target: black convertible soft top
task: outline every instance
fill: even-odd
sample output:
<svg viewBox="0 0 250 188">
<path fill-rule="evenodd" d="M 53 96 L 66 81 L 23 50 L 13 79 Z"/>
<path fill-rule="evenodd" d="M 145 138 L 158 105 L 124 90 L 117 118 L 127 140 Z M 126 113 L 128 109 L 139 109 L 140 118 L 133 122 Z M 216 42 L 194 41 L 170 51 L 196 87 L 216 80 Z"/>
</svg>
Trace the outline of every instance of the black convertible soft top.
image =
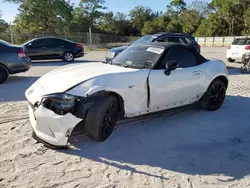
<svg viewBox="0 0 250 188">
<path fill-rule="evenodd" d="M 185 45 L 173 43 L 161 42 L 152 42 L 145 45 L 144 43 L 142 46 L 154 46 L 163 47 L 165 49 L 164 52 L 165 54 L 168 50 L 168 49 L 174 46 L 181 46 L 187 49 L 192 52 L 195 56 L 196 58 L 197 64 L 201 64 L 207 62 L 208 60 L 199 53 L 193 46 L 189 45 Z"/>
</svg>

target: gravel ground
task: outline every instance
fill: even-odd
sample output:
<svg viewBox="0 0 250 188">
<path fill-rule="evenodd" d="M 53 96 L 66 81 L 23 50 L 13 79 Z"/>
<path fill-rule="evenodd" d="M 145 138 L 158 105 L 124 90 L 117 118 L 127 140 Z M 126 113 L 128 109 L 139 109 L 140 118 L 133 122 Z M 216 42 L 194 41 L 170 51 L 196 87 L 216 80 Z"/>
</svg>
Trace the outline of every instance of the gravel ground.
<svg viewBox="0 0 250 188">
<path fill-rule="evenodd" d="M 132 121 L 118 125 L 110 139 L 103 143 L 98 143 L 90 140 L 83 135 L 74 136 L 70 141 L 70 147 L 66 150 L 52 150 L 35 141 L 31 136 L 31 128 L 28 118 L 27 102 L 24 97 L 24 91 L 42 75 L 59 66 L 65 65 L 64 62 L 36 62 L 29 72 L 12 76 L 6 84 L 0 86 L 0 131 L 1 135 L 0 144 L 0 187 L 96 187 L 136 187 L 199 188 L 229 188 L 240 187 L 245 188 L 250 187 L 250 126 L 249 122 L 250 90 L 250 75 L 240 73 L 238 64 L 228 64 L 230 75 L 230 82 L 225 102 L 221 109 L 215 112 L 204 111 L 191 106 L 154 114 L 142 119 Z M 202 48 L 202 54 L 208 58 L 217 58 L 225 61 L 225 48 Z M 86 56 L 75 63 L 81 63 L 93 60 L 100 61 L 104 59 L 105 52 L 89 52 Z"/>
</svg>

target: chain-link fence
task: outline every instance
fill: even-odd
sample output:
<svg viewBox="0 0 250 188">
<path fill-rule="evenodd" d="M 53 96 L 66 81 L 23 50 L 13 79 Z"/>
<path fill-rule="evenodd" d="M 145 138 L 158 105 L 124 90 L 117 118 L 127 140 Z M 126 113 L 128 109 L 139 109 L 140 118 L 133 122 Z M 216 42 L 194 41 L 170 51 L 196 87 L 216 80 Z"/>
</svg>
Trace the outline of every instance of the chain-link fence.
<svg viewBox="0 0 250 188">
<path fill-rule="evenodd" d="M 138 37 L 130 36 L 122 36 L 109 34 L 93 33 L 83 32 L 59 33 L 61 34 L 55 33 L 42 32 L 40 33 L 18 33 L 14 32 L 13 35 L 13 43 L 16 44 L 21 44 L 34 38 L 45 37 L 55 37 L 62 38 L 74 41 L 78 43 L 82 43 L 84 46 L 88 46 L 90 48 L 109 48 L 117 46 L 126 45 L 138 39 Z M 5 35 L 0 35 L 0 39 L 6 40 L 11 43 L 11 35 L 8 33 L 3 34 Z"/>
</svg>

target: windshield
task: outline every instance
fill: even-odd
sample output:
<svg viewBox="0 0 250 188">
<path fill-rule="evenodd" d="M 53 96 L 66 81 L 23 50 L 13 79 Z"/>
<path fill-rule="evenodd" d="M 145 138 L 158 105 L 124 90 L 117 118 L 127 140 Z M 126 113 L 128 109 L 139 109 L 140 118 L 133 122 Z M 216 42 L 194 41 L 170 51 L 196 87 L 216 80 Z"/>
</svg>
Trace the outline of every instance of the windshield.
<svg viewBox="0 0 250 188">
<path fill-rule="evenodd" d="M 115 58 L 113 59 L 112 64 L 132 68 L 142 69 L 144 68 L 149 69 L 153 67 L 153 66 L 164 51 L 164 48 L 160 46 L 131 46 L 125 50 Z"/>
<path fill-rule="evenodd" d="M 148 43 L 152 41 L 152 36 L 145 36 L 137 40 L 133 43 L 132 44 L 132 45 L 139 44 L 143 44 Z"/>
<path fill-rule="evenodd" d="M 232 44 L 233 45 L 249 45 L 250 43 L 250 39 L 244 38 L 240 39 L 235 39 Z"/>
</svg>

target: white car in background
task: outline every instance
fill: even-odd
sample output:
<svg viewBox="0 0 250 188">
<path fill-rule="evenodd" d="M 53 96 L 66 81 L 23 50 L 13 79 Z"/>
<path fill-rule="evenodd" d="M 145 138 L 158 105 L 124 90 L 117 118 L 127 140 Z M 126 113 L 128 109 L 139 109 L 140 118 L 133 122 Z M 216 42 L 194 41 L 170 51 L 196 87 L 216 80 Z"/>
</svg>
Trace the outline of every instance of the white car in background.
<svg viewBox="0 0 250 188">
<path fill-rule="evenodd" d="M 224 62 L 217 60 L 209 60 L 205 58 L 194 48 L 175 44 L 155 43 L 150 43 L 145 45 L 131 46 L 126 49 L 122 52 L 108 64 L 104 63 L 90 63 L 76 64 L 62 67 L 54 70 L 43 76 L 30 87 L 26 92 L 26 96 L 29 102 L 29 114 L 34 138 L 50 146 L 59 147 L 66 147 L 70 135 L 76 125 L 80 126 L 89 137 L 97 141 L 104 141 L 110 136 L 114 128 L 116 121 L 125 118 L 130 118 L 141 115 L 182 106 L 198 102 L 202 108 L 212 111 L 219 109 L 223 103 L 228 85 L 228 72 Z"/>
<path fill-rule="evenodd" d="M 236 60 L 241 62 L 242 56 L 244 54 L 248 52 L 250 52 L 250 38 L 236 38 L 229 47 L 226 53 L 226 57 L 228 61 L 228 62 L 232 62 L 236 61 Z"/>
</svg>

